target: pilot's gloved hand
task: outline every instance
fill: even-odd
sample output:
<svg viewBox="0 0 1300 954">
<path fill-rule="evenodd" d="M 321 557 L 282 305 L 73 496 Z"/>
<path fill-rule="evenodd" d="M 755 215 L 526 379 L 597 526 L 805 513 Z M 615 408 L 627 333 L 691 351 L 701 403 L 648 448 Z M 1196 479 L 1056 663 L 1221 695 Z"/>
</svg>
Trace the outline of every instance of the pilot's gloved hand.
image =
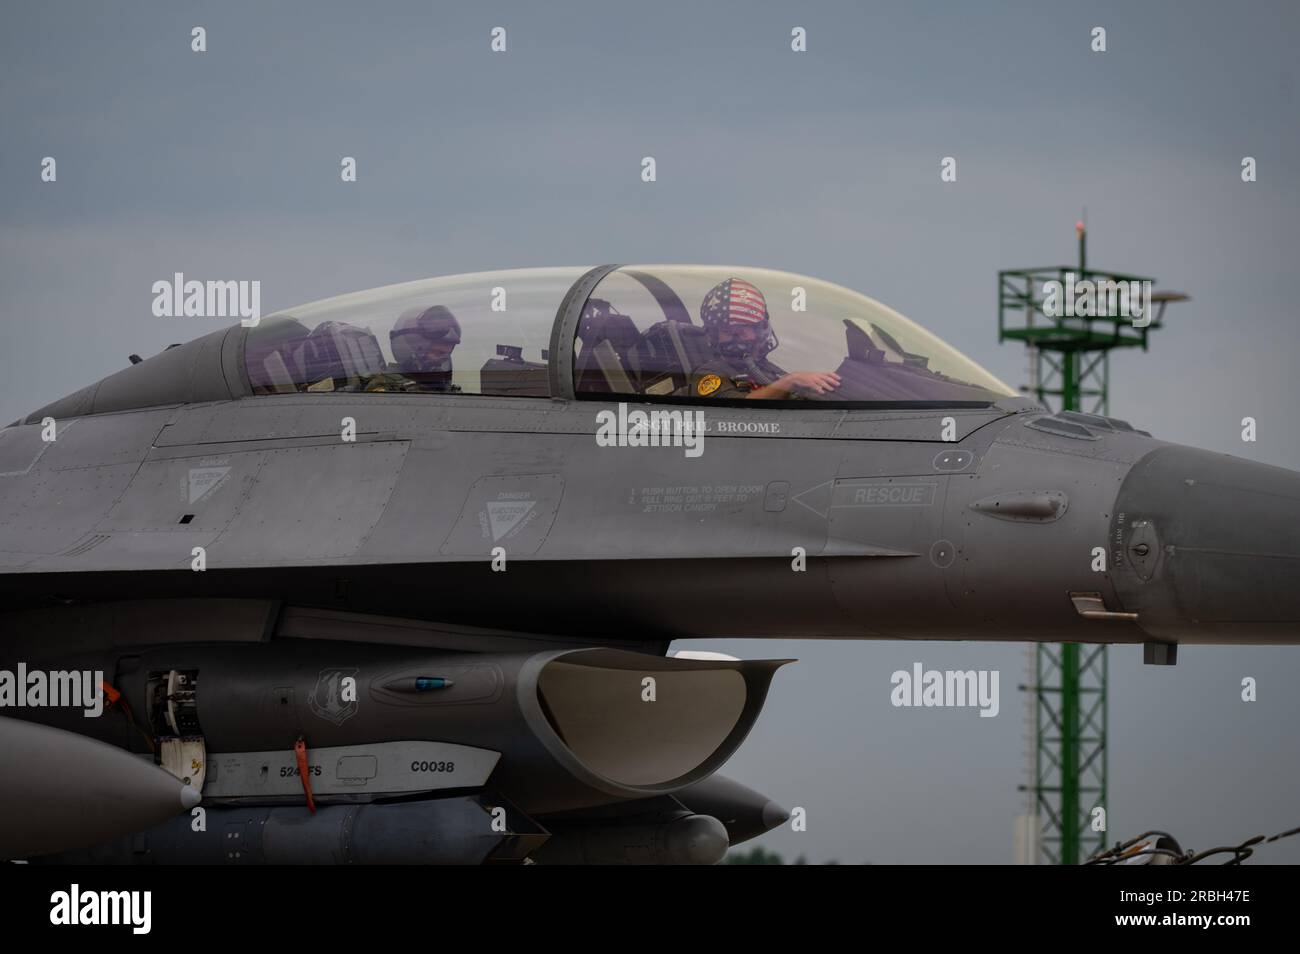
<svg viewBox="0 0 1300 954">
<path fill-rule="evenodd" d="M 841 377 L 836 372 L 793 372 L 785 375 L 772 384 L 772 388 L 782 390 L 799 396 L 828 394 L 836 389 L 841 383 Z"/>
</svg>

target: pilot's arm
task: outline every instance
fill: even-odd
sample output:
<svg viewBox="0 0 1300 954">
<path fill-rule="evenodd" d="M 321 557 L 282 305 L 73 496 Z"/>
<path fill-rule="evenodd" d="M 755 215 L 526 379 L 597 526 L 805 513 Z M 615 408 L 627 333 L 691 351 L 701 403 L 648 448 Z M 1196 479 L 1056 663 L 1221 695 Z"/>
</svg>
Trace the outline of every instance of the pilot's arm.
<svg viewBox="0 0 1300 954">
<path fill-rule="evenodd" d="M 687 387 L 675 393 L 682 395 L 731 399 L 782 399 L 792 396 L 814 395 L 818 396 L 829 393 L 837 388 L 841 382 L 840 376 L 833 372 L 797 372 L 784 374 L 770 384 L 756 387 L 748 377 L 735 378 L 733 370 L 724 365 L 704 365 L 692 373 Z"/>
<path fill-rule="evenodd" d="M 838 388 L 841 382 L 840 376 L 834 372 L 792 372 L 784 375 L 772 383 L 750 391 L 743 396 L 753 399 L 782 399 L 792 396 L 819 396 L 828 394 Z"/>
</svg>

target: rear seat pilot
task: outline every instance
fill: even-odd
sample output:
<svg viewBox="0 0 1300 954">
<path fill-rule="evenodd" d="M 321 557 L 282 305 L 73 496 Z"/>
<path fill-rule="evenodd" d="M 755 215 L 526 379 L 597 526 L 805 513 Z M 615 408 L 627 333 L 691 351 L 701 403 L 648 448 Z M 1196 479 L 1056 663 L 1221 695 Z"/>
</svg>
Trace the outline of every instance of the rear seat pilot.
<svg viewBox="0 0 1300 954">
<path fill-rule="evenodd" d="M 400 375 L 383 375 L 381 380 L 371 382 L 370 390 L 409 390 L 450 393 L 459 392 L 460 388 L 452 383 L 452 353 L 461 340 L 461 326 L 449 308 L 439 306 L 416 306 L 403 312 L 390 332 L 390 345 Z"/>
</svg>

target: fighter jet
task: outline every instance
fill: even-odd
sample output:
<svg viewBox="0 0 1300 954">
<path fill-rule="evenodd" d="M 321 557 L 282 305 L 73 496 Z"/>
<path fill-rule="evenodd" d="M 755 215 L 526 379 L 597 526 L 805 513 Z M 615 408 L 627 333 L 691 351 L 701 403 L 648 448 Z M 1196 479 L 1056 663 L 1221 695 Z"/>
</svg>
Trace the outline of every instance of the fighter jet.
<svg viewBox="0 0 1300 954">
<path fill-rule="evenodd" d="M 318 301 L 169 348 L 30 414 L 0 432 L 0 669 L 100 672 L 113 701 L 99 717 L 49 705 L 0 710 L 118 746 L 202 793 L 202 805 L 144 832 L 123 816 L 116 840 L 97 828 L 34 860 L 206 863 L 520 862 L 707 863 L 787 818 L 774 802 L 717 773 L 755 723 L 779 661 L 666 655 L 673 641 L 709 637 L 937 639 L 1143 643 L 1148 662 L 1171 664 L 1181 643 L 1295 643 L 1300 629 L 1300 474 L 1160 440 L 1116 418 L 1043 409 L 902 314 L 862 294 L 807 276 L 740 266 L 611 266 L 495 271 L 418 281 Z M 30 813 L 77 829 L 31 787 Z M 58 753 L 32 753 L 25 777 L 38 779 Z"/>
</svg>

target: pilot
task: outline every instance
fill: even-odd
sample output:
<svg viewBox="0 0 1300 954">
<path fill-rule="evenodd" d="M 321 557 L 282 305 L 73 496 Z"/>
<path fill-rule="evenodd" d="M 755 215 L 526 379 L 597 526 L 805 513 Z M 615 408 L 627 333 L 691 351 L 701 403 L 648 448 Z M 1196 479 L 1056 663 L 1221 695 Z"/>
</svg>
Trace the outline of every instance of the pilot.
<svg viewBox="0 0 1300 954">
<path fill-rule="evenodd" d="M 836 389 L 842 379 L 834 372 L 786 372 L 767 358 L 779 344 L 770 324 L 765 298 L 757 286 L 733 276 L 714 286 L 706 295 L 701 305 L 700 316 L 715 358 L 694 369 L 686 385 L 674 394 L 707 397 L 755 399 L 783 399 L 791 396 L 824 395 Z"/>
<path fill-rule="evenodd" d="M 452 353 L 461 339 L 461 329 L 458 321 L 449 309 L 441 305 L 428 307 L 417 306 L 403 312 L 390 332 L 390 343 L 397 367 L 405 381 L 398 387 L 390 387 L 388 381 L 381 381 L 379 388 L 371 381 L 370 390 L 412 390 L 436 392 L 457 392 L 461 389 L 452 383 Z"/>
</svg>

